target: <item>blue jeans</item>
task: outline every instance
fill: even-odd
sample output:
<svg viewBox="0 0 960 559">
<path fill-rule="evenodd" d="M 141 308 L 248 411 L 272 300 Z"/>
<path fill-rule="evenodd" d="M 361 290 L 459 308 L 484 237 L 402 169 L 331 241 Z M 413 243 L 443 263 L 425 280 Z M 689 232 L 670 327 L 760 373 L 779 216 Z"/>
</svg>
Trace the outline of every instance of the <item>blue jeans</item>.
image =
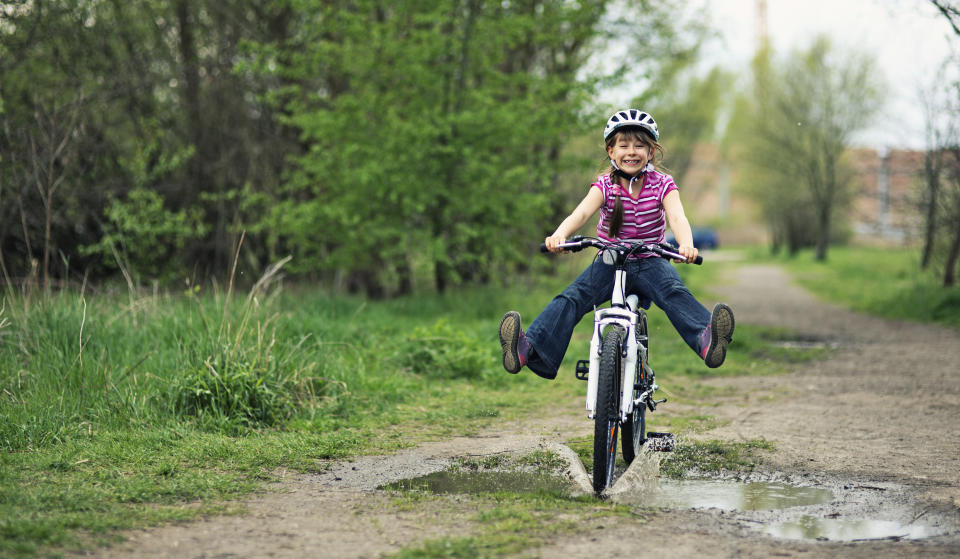
<svg viewBox="0 0 960 559">
<path fill-rule="evenodd" d="M 584 315 L 610 300 L 614 282 L 614 266 L 605 264 L 598 258 L 578 278 L 550 303 L 530 325 L 525 335 L 531 347 L 525 365 L 540 376 L 549 379 L 555 378 L 570 341 L 574 328 Z M 640 295 L 643 308 L 649 308 L 651 301 L 664 311 L 670 321 L 687 344 L 699 355 L 700 349 L 700 336 L 709 324 L 711 314 L 692 294 L 682 281 L 673 265 L 664 258 L 631 259 L 626 265 L 627 277 L 627 293 Z"/>
</svg>

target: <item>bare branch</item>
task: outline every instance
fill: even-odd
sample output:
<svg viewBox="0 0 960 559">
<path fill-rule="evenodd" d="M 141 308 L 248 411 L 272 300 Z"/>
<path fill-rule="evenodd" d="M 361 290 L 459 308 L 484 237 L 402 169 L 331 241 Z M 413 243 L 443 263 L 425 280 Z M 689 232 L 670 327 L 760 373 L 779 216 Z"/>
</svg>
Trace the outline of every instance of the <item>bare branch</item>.
<svg viewBox="0 0 960 559">
<path fill-rule="evenodd" d="M 930 0 L 931 4 L 933 4 L 949 22 L 955 34 L 960 36 L 960 9 L 953 5 L 947 0 Z"/>
</svg>

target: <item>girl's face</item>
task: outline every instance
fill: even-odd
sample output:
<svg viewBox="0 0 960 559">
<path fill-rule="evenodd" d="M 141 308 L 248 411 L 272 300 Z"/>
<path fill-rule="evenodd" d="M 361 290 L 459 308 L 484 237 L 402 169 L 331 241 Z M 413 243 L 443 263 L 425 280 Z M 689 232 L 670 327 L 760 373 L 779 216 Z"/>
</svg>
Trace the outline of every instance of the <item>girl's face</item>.
<svg viewBox="0 0 960 559">
<path fill-rule="evenodd" d="M 619 133 L 612 144 L 607 147 L 608 156 L 622 171 L 630 175 L 634 175 L 642 171 L 652 156 L 652 146 L 637 134 L 625 133 Z"/>
</svg>

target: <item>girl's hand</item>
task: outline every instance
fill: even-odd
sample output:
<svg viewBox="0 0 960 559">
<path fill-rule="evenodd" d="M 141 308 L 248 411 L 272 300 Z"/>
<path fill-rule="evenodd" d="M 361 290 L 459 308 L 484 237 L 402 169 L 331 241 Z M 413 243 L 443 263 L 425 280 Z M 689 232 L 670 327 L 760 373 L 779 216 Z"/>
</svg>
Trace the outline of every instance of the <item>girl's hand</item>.
<svg viewBox="0 0 960 559">
<path fill-rule="evenodd" d="M 698 255 L 698 249 L 691 245 L 680 245 L 677 251 L 681 254 L 686 257 L 685 263 L 689 263 L 694 261 Z"/>
<path fill-rule="evenodd" d="M 566 237 L 561 235 L 554 234 L 546 238 L 545 239 L 544 243 L 549 251 L 554 253 L 569 252 L 562 249 L 557 245 L 566 241 Z"/>
</svg>

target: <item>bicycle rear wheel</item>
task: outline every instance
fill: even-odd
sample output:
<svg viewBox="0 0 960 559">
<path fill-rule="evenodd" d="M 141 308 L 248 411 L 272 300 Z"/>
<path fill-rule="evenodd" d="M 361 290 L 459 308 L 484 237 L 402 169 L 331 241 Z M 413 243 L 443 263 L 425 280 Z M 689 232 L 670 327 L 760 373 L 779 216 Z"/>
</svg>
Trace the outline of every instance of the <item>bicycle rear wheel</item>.
<svg viewBox="0 0 960 559">
<path fill-rule="evenodd" d="M 602 341 L 599 367 L 595 423 L 593 469 L 593 485 L 595 493 L 599 494 L 611 484 L 614 472 L 619 424 L 621 369 L 622 365 L 621 352 L 624 330 L 618 327 L 611 327 L 605 333 Z"/>
</svg>

